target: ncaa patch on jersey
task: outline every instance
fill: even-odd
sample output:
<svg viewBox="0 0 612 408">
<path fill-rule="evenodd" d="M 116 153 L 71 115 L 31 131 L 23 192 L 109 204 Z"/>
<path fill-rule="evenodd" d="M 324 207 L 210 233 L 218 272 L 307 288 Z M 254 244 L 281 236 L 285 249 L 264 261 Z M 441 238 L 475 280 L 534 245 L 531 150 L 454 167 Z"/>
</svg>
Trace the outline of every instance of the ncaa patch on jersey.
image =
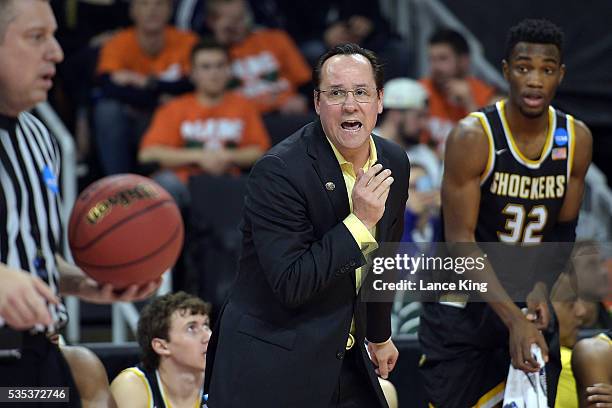
<svg viewBox="0 0 612 408">
<path fill-rule="evenodd" d="M 567 149 L 566 147 L 558 148 L 560 147 L 552 149 L 552 160 L 563 160 L 567 158 Z"/>
<path fill-rule="evenodd" d="M 47 187 L 50 190 L 55 194 L 59 194 L 59 189 L 58 182 L 57 178 L 49 166 L 45 166 L 42 173 L 44 181 Z"/>
<path fill-rule="evenodd" d="M 566 129 L 564 128 L 557 128 L 555 131 L 554 135 L 554 139 L 555 145 L 559 146 L 563 146 L 567 145 L 568 141 L 568 133 Z"/>
</svg>

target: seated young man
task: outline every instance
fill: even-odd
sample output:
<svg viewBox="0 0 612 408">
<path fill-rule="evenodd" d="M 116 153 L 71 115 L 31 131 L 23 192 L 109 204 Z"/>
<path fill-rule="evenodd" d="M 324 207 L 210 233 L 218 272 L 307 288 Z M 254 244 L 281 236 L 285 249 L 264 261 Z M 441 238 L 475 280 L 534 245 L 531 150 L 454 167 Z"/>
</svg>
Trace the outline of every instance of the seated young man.
<svg viewBox="0 0 612 408">
<path fill-rule="evenodd" d="M 97 80 L 100 85 L 100 94 L 94 108 L 94 124 L 96 145 L 103 173 L 109 175 L 135 171 L 137 149 L 144 130 L 148 124 L 155 108 L 172 97 L 192 90 L 188 79 L 190 51 L 199 38 L 193 33 L 181 31 L 169 25 L 172 9 L 172 0 L 131 0 L 130 5 L 130 16 L 134 22 L 133 26 L 120 31 L 105 43 L 101 50 L 97 67 Z"/>
<path fill-rule="evenodd" d="M 180 97 L 168 103 L 156 111 L 153 121 L 142 140 L 138 157 L 141 163 L 158 162 L 163 171 L 155 175 L 154 179 L 171 193 L 181 208 L 188 208 L 190 199 L 186 183 L 189 176 L 204 173 L 213 175 L 232 174 L 251 167 L 260 156 L 268 149 L 270 144 L 268 135 L 257 109 L 251 102 L 239 95 L 225 90 L 230 77 L 229 57 L 226 49 L 214 40 L 203 40 L 192 49 L 192 66 L 191 79 L 195 86 L 195 92 Z"/>
<path fill-rule="evenodd" d="M 119 408 L 147 408 L 151 407 L 164 408 L 182 408 L 205 407 L 206 398 L 203 393 L 204 373 L 206 362 L 206 354 L 211 332 L 209 324 L 210 305 L 198 298 L 182 291 L 156 298 L 142 310 L 139 321 L 137 336 L 142 352 L 142 361 L 138 366 L 125 369 L 111 382 L 111 391 Z"/>
</svg>

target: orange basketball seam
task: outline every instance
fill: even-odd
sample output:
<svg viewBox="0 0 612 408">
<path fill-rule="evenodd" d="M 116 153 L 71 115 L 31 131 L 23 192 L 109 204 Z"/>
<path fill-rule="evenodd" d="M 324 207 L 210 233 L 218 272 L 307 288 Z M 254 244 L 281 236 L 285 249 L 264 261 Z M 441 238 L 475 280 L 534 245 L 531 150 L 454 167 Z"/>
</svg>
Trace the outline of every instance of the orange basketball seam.
<svg viewBox="0 0 612 408">
<path fill-rule="evenodd" d="M 133 265 L 141 262 L 146 259 L 156 255 L 162 250 L 168 246 L 179 235 L 183 224 L 179 223 L 170 238 L 166 241 L 159 247 L 152 252 L 140 258 L 122 264 L 104 265 L 97 265 L 83 262 L 77 257 L 74 258 L 80 266 L 91 267 L 99 269 L 104 269 L 119 268 Z"/>
</svg>

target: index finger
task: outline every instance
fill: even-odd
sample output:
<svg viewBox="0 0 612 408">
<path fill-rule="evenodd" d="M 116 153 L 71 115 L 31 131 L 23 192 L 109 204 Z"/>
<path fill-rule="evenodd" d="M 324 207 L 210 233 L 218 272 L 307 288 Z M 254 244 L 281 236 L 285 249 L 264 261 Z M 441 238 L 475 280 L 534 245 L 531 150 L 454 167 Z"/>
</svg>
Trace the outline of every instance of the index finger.
<svg viewBox="0 0 612 408">
<path fill-rule="evenodd" d="M 540 348 L 543 360 L 546 364 L 548 361 L 548 354 L 549 352 L 547 344 L 542 335 L 540 333 L 540 335 L 536 341 L 537 344 Z"/>
<path fill-rule="evenodd" d="M 139 288 L 138 285 L 134 284 L 130 286 L 124 291 L 124 292 L 120 294 L 117 300 L 123 302 L 132 302 Z"/>
<path fill-rule="evenodd" d="M 135 295 L 135 299 L 133 300 L 142 300 L 148 297 L 152 294 L 158 289 L 162 282 L 162 278 L 158 278 L 157 280 L 149 282 L 149 283 L 141 286 Z"/>
<path fill-rule="evenodd" d="M 361 176 L 359 180 L 356 180 L 356 185 L 358 181 L 360 185 L 361 186 L 366 186 L 375 175 L 380 172 L 383 168 L 382 164 L 378 163 L 369 168 L 367 172 L 364 173 L 362 177 Z M 360 169 L 358 169 L 358 173 Z"/>
<path fill-rule="evenodd" d="M 529 371 L 534 372 L 539 371 L 540 367 L 535 357 L 531 351 L 531 344 L 523 344 L 521 348 L 522 354 L 522 363 Z"/>
<path fill-rule="evenodd" d="M 59 299 L 47 284 L 45 284 L 39 277 L 33 276 L 33 285 L 36 292 L 49 302 L 56 305 L 60 303 Z"/>
<path fill-rule="evenodd" d="M 380 375 L 383 379 L 387 379 L 388 377 L 389 369 L 389 365 L 387 360 L 381 361 L 379 359 L 379 365 L 378 367 Z"/>
</svg>

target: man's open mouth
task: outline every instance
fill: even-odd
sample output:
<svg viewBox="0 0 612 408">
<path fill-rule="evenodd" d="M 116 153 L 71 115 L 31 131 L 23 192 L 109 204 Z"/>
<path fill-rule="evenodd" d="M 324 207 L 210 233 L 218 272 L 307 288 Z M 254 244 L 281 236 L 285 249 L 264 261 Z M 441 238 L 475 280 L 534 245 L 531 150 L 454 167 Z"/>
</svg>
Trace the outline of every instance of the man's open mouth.
<svg viewBox="0 0 612 408">
<path fill-rule="evenodd" d="M 362 126 L 363 126 L 361 122 L 357 121 L 345 121 L 341 123 L 341 127 L 345 130 L 352 131 L 356 131 L 360 130 Z"/>
</svg>

